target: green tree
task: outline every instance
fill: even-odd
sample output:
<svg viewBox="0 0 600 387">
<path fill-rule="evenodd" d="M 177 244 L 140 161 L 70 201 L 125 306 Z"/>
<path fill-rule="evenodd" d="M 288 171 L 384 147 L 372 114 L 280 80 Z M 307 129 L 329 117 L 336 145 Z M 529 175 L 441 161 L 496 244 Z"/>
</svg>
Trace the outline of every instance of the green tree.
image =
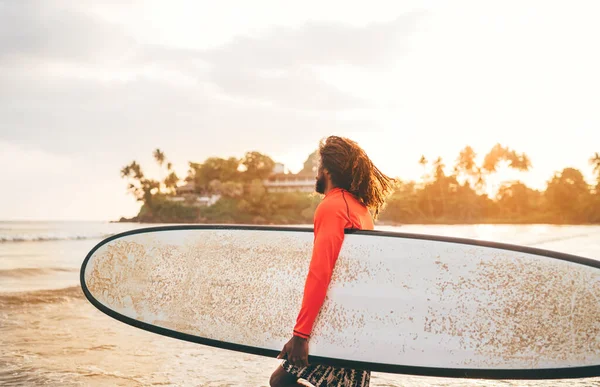
<svg viewBox="0 0 600 387">
<path fill-rule="evenodd" d="M 541 196 L 540 192 L 533 190 L 520 181 L 517 181 L 503 184 L 498 191 L 497 196 L 498 203 L 499 205 L 505 213 L 504 215 L 513 217 L 515 219 L 521 219 L 541 211 Z"/>
<path fill-rule="evenodd" d="M 133 194 L 136 200 L 146 202 L 150 201 L 153 194 L 158 193 L 160 186 L 159 182 L 145 177 L 140 165 L 135 160 L 121 169 L 121 177 L 127 179 L 129 192 Z"/>
<path fill-rule="evenodd" d="M 223 197 L 211 206 L 200 209 L 200 218 L 202 222 L 215 223 L 250 223 L 252 219 L 251 215 L 244 211 L 240 210 L 240 200 L 226 197 Z"/>
<path fill-rule="evenodd" d="M 310 154 L 306 160 L 303 165 L 303 169 L 299 173 L 306 174 L 317 174 L 319 163 L 319 155 L 318 150 L 316 150 Z"/>
<path fill-rule="evenodd" d="M 476 154 L 472 147 L 466 146 L 459 154 L 454 169 L 455 175 L 470 186 L 472 186 L 478 189 L 482 189 L 484 182 L 481 169 L 476 162 Z"/>
<path fill-rule="evenodd" d="M 165 175 L 161 170 L 161 178 L 162 184 L 159 184 L 159 190 L 162 194 L 163 186 L 166 193 L 174 193 L 178 183 L 179 179 L 176 174 L 172 169 L 172 163 L 168 161 L 164 153 L 158 148 L 153 151 L 153 156 L 155 160 L 161 169 L 165 165 L 167 170 Z"/>
<path fill-rule="evenodd" d="M 466 146 L 463 150 L 461 150 L 458 157 L 456 163 L 455 170 L 458 176 L 470 177 L 478 175 L 478 168 L 475 161 L 476 155 L 474 151 L 470 146 Z"/>
<path fill-rule="evenodd" d="M 484 192 L 486 184 L 486 178 L 497 171 L 501 165 L 505 165 L 512 169 L 524 172 L 528 171 L 531 167 L 531 162 L 528 156 L 524 153 L 519 153 L 507 147 L 505 147 L 497 143 L 486 155 L 480 168 L 476 187 L 480 193 Z"/>
<path fill-rule="evenodd" d="M 590 200 L 590 193 L 588 185 L 580 171 L 573 168 L 566 168 L 561 172 L 555 174 L 548 184 L 545 194 L 550 209 L 556 218 L 564 222 L 577 222 L 586 220 L 586 209 Z"/>
<path fill-rule="evenodd" d="M 513 169 L 524 172 L 529 171 L 531 167 L 531 161 L 528 156 L 524 153 L 520 154 L 513 150 L 507 148 L 507 152 L 505 158 L 508 162 L 508 166 Z"/>
<path fill-rule="evenodd" d="M 488 173 L 496 172 L 499 162 L 504 158 L 506 154 L 506 150 L 500 144 L 496 144 L 486 155 L 484 158 L 482 166 L 482 170 Z"/>
<path fill-rule="evenodd" d="M 532 164 L 527 155 L 496 144 L 478 165 L 475 151 L 469 146 L 462 149 L 456 160 L 452 174 L 447 175 L 442 158 L 429 162 L 423 155 L 418 163 L 425 169 L 422 182 L 404 182 L 398 179 L 381 215 L 380 220 L 404 223 L 442 222 L 465 223 L 490 222 L 541 222 L 600 223 L 600 154 L 596 153 L 589 161 L 599 182 L 592 191 L 579 170 L 567 168 L 553 175 L 545 191 L 539 193 L 519 181 L 503 183 L 493 200 L 484 193 L 484 179 L 502 167 L 523 171 L 528 171 Z M 172 202 L 165 194 L 173 193 L 179 180 L 163 153 L 158 149 L 152 154 L 161 167 L 166 166 L 168 175 L 161 183 L 146 176 L 137 162 L 133 161 L 121 169 L 121 177 L 127 179 L 129 191 L 143 204 L 136 220 L 154 222 L 264 223 L 287 224 L 312 223 L 314 212 L 321 200 L 319 196 L 297 192 L 268 193 L 263 185 L 264 179 L 271 173 L 274 162 L 267 156 L 256 152 L 248 152 L 243 159 L 212 157 L 201 164 L 191 163 L 186 181 L 196 182 L 199 192 L 222 194 L 221 199 L 212 206 L 199 208 L 188 202 Z M 305 162 L 302 172 L 315 173 L 318 151 L 312 153 Z M 245 172 L 238 171 L 242 164 Z"/>
<path fill-rule="evenodd" d="M 240 165 L 240 160 L 233 157 L 227 159 L 215 157 L 210 157 L 200 164 L 198 163 L 190 163 L 190 168 L 188 175 L 187 181 L 193 181 L 195 185 L 196 189 L 199 193 L 210 193 L 210 182 L 216 180 L 223 182 L 232 181 L 239 181 L 240 177 L 240 173 L 238 169 Z"/>
<path fill-rule="evenodd" d="M 220 180 L 214 179 L 209 184 L 209 191 L 213 194 L 221 194 L 222 190 L 222 184 Z"/>
<path fill-rule="evenodd" d="M 144 178 L 144 175 L 141 169 L 141 167 L 136 161 L 132 161 L 130 164 L 122 168 L 121 172 L 121 176 L 125 178 L 129 177 L 134 178 L 139 180 L 140 179 Z"/>
<path fill-rule="evenodd" d="M 314 212 L 321 199 L 318 195 L 314 195 L 300 192 L 288 192 L 284 193 L 267 193 L 264 198 L 265 208 L 269 210 L 262 213 L 268 223 L 285 224 L 312 224 L 313 220 Z"/>
<path fill-rule="evenodd" d="M 400 223 L 410 223 L 417 219 L 424 219 L 424 212 L 419 208 L 417 200 L 418 200 L 416 184 L 413 182 L 404 182 L 399 179 L 395 183 L 393 192 L 388 199 L 385 207 L 380 216 L 380 220 L 385 221 L 390 221 Z"/>
<path fill-rule="evenodd" d="M 246 195 L 247 200 L 251 203 L 255 205 L 260 204 L 266 194 L 266 190 L 261 179 L 254 179 L 249 186 Z"/>
<path fill-rule="evenodd" d="M 424 155 L 421 155 L 421 158 L 419 159 L 419 163 L 423 169 L 424 170 L 423 179 L 424 180 L 426 180 L 427 172 L 427 167 L 428 161 Z"/>
<path fill-rule="evenodd" d="M 438 157 L 433 163 L 433 168 L 434 182 L 432 183 L 439 196 L 441 204 L 438 211 L 439 216 L 444 216 L 446 213 L 446 193 L 448 189 L 448 182 L 444 171 L 445 165 L 441 157 Z"/>
<path fill-rule="evenodd" d="M 226 197 L 233 198 L 238 198 L 242 196 L 243 194 L 243 187 L 242 183 L 230 181 L 221 184 L 221 194 Z"/>
<path fill-rule="evenodd" d="M 161 150 L 157 148 L 153 153 L 153 155 L 160 167 L 162 167 L 165 161 L 165 155 Z"/>
<path fill-rule="evenodd" d="M 463 219 L 464 222 L 476 222 L 483 218 L 483 211 L 489 201 L 486 195 L 478 195 L 476 191 L 466 182 L 462 184 L 458 183 L 455 176 L 449 176 L 449 198 L 448 207 L 449 213 L 448 215 L 450 219 Z"/>
<path fill-rule="evenodd" d="M 498 167 L 499 163 L 504 161 L 507 162 L 509 167 L 520 171 L 528 171 L 531 167 L 531 162 L 528 156 L 524 153 L 519 153 L 507 147 L 503 147 L 501 144 L 496 144 L 485 157 L 481 169 L 489 173 L 496 172 Z"/>
<path fill-rule="evenodd" d="M 238 206 L 238 210 L 251 216 L 253 223 L 262 223 L 265 221 L 265 217 L 272 213 L 272 210 L 269 205 L 269 200 L 266 200 L 266 191 L 261 179 L 255 179 L 247 186 L 244 198 L 239 201 Z"/>
<path fill-rule="evenodd" d="M 121 177 L 126 179 L 128 183 L 128 189 L 138 201 L 142 201 L 149 205 L 155 195 L 163 195 L 163 186 L 169 194 L 174 192 L 179 179 L 174 171 L 171 171 L 172 165 L 170 162 L 166 165 L 169 173 L 162 182 L 153 179 L 147 178 L 144 174 L 141 167 L 136 161 L 133 161 L 121 169 Z M 153 155 L 158 164 L 162 167 L 166 160 L 165 154 L 157 148 L 153 153 Z M 149 212 L 149 207 L 145 209 Z"/>
<path fill-rule="evenodd" d="M 600 153 L 597 152 L 589 159 L 589 163 L 592 165 L 594 173 L 596 174 L 597 183 L 596 188 L 596 194 L 600 194 Z"/>
<path fill-rule="evenodd" d="M 164 184 L 166 188 L 169 193 L 174 193 L 176 188 L 179 181 L 179 179 L 177 175 L 174 171 L 171 171 L 164 180 Z"/>
<path fill-rule="evenodd" d="M 436 180 L 440 180 L 444 178 L 445 176 L 444 167 L 445 169 L 445 164 L 443 163 L 443 159 L 439 156 L 433 163 L 433 175 L 435 179 Z"/>
<path fill-rule="evenodd" d="M 433 205 L 432 201 L 431 194 L 428 190 L 424 190 L 426 193 L 425 198 L 425 202 L 427 205 L 427 210 L 425 210 L 421 204 L 419 207 L 422 211 L 422 213 L 427 214 L 428 217 L 433 215 L 434 210 L 433 209 Z M 423 174 L 422 179 L 425 184 L 428 181 L 429 177 L 427 173 L 427 167 L 428 161 L 424 155 L 421 155 L 419 162 L 423 169 Z M 417 203 L 421 203 L 421 201 L 417 200 Z"/>
<path fill-rule="evenodd" d="M 251 152 L 247 152 L 241 161 L 241 164 L 245 167 L 244 176 L 246 181 L 251 181 L 257 179 L 263 180 L 270 176 L 275 166 L 275 162 L 268 156 L 258 152 L 253 151 Z"/>
<path fill-rule="evenodd" d="M 138 216 L 138 220 L 142 222 L 180 223 L 192 223 L 197 221 L 199 217 L 199 209 L 197 208 L 188 206 L 181 203 L 169 201 L 164 195 L 156 195 L 150 203 L 145 203 L 142 207 Z"/>
</svg>

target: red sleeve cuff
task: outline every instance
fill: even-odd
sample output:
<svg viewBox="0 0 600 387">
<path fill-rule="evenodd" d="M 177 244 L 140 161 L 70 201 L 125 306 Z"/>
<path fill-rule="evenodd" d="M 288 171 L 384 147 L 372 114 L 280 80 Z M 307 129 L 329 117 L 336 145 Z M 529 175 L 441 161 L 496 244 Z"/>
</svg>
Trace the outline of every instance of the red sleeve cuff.
<svg viewBox="0 0 600 387">
<path fill-rule="evenodd" d="M 299 332 L 295 330 L 293 332 L 294 337 L 295 336 L 296 336 L 306 339 L 308 339 L 310 336 L 303 333 Z"/>
</svg>

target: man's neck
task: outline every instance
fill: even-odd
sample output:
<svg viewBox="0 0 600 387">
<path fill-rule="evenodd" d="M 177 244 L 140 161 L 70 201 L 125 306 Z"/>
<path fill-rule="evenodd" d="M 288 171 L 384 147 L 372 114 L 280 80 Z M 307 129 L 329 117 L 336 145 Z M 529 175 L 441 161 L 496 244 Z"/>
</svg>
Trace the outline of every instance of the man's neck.
<svg viewBox="0 0 600 387">
<path fill-rule="evenodd" d="M 330 192 L 338 188 L 338 187 L 331 185 L 333 186 L 326 187 L 326 189 L 324 191 L 324 195 L 326 195 Z"/>
</svg>

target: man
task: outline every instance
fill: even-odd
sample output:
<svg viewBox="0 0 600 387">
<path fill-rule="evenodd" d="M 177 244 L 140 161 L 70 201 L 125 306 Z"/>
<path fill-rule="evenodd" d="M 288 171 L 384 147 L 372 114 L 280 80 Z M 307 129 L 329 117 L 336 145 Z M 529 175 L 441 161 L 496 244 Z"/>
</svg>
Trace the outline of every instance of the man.
<svg viewBox="0 0 600 387">
<path fill-rule="evenodd" d="M 293 332 L 292 339 L 286 344 L 278 357 L 285 360 L 271 376 L 270 383 L 272 387 L 299 386 L 299 379 L 305 380 L 317 387 L 335 386 L 354 387 L 368 387 L 371 373 L 365 370 L 354 370 L 321 365 L 308 365 L 309 340 L 313 325 L 323 304 L 337 258 L 343 243 L 345 229 L 373 229 L 373 222 L 369 209 L 376 217 L 384 203 L 386 195 L 391 191 L 393 180 L 379 171 L 358 144 L 348 139 L 330 135 L 319 147 L 320 163 L 316 180 L 316 191 L 325 195 L 314 215 L 314 247 L 304 290 L 303 302 Z"/>
</svg>

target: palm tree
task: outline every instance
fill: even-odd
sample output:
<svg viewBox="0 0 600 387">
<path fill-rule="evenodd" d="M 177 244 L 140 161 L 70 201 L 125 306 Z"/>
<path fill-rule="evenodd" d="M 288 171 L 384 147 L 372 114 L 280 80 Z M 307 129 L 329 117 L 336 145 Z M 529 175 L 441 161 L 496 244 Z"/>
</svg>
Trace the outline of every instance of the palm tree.
<svg viewBox="0 0 600 387">
<path fill-rule="evenodd" d="M 423 167 L 424 171 L 423 178 L 423 186 L 425 186 L 428 178 L 427 173 L 427 167 L 428 161 L 424 155 L 423 154 L 419 160 L 419 164 Z M 429 194 L 429 190 L 427 190 L 427 199 L 429 210 L 429 216 L 433 216 L 433 206 L 430 193 Z"/>
<path fill-rule="evenodd" d="M 441 157 L 438 157 L 433 163 L 435 179 L 435 182 L 438 186 L 442 202 L 442 216 L 446 215 L 446 196 L 444 191 L 447 189 L 446 177 L 444 171 L 445 166 Z"/>
<path fill-rule="evenodd" d="M 589 162 L 593 167 L 594 172 L 598 174 L 599 180 L 600 178 L 600 153 L 596 152 L 595 152 L 594 156 L 592 156 L 589 160 Z"/>
<path fill-rule="evenodd" d="M 455 175 L 458 177 L 463 177 L 466 183 L 470 186 L 473 179 L 474 179 L 481 175 L 480 170 L 476 164 L 475 157 L 476 159 L 476 154 L 470 146 L 466 146 L 459 154 L 454 169 Z"/>
<path fill-rule="evenodd" d="M 166 186 L 167 191 L 171 192 L 175 192 L 179 179 L 175 172 L 171 172 L 165 179 L 164 182 L 165 188 Z"/>
<path fill-rule="evenodd" d="M 161 150 L 157 148 L 154 152 L 153 155 L 158 164 L 162 167 L 165 161 L 165 155 Z"/>
<path fill-rule="evenodd" d="M 476 154 L 471 146 L 466 146 L 459 154 L 456 167 L 458 170 L 466 175 L 471 175 L 475 174 L 476 168 L 475 160 Z"/>
<path fill-rule="evenodd" d="M 496 144 L 490 151 L 489 153 L 485 155 L 481 169 L 485 171 L 485 172 L 489 174 L 495 172 L 496 172 L 498 163 L 505 158 L 507 152 L 506 148 L 502 147 L 500 144 Z"/>
<path fill-rule="evenodd" d="M 418 163 L 423 167 L 424 171 L 423 180 L 426 180 L 427 174 L 426 168 L 428 163 L 428 161 L 424 155 L 422 155 Z"/>
<path fill-rule="evenodd" d="M 484 158 L 482 165 L 478 168 L 480 172 L 477 180 L 476 187 L 480 193 L 484 191 L 486 178 L 497 172 L 500 165 L 503 161 L 507 167 L 514 170 L 524 172 L 529 171 L 532 165 L 530 158 L 524 153 L 517 153 L 516 151 L 497 143 Z"/>
<path fill-rule="evenodd" d="M 596 188 L 596 194 L 600 194 L 600 154 L 599 152 L 595 152 L 594 156 L 593 156 L 589 159 L 589 163 L 593 166 L 593 170 L 596 174 L 597 183 Z"/>
<path fill-rule="evenodd" d="M 132 161 L 129 165 L 127 165 L 121 169 L 121 177 L 126 179 L 128 182 L 128 190 L 139 200 L 141 200 L 143 187 L 147 179 L 145 179 L 141 167 L 136 161 Z"/>
<path fill-rule="evenodd" d="M 132 171 L 133 173 L 135 179 L 140 180 L 144 178 L 144 175 L 141 169 L 141 165 L 134 161 L 128 166 L 129 167 L 123 168 L 128 170 L 129 171 L 128 176 Z"/>
<path fill-rule="evenodd" d="M 131 173 L 131 167 L 129 164 L 121 169 L 121 176 L 122 178 L 129 177 Z"/>
<path fill-rule="evenodd" d="M 445 175 L 444 171 L 445 165 L 441 157 L 438 157 L 433 163 L 434 170 L 434 174 L 436 178 L 436 180 L 439 180 L 446 176 Z"/>
<path fill-rule="evenodd" d="M 158 148 L 153 152 L 153 155 L 156 161 L 160 167 L 162 167 L 166 161 L 166 157 L 164 153 Z M 161 190 L 162 186 L 159 182 L 159 193 Z M 164 180 L 163 176 L 161 171 L 161 180 Z M 167 164 L 170 165 L 171 163 Z"/>
</svg>

